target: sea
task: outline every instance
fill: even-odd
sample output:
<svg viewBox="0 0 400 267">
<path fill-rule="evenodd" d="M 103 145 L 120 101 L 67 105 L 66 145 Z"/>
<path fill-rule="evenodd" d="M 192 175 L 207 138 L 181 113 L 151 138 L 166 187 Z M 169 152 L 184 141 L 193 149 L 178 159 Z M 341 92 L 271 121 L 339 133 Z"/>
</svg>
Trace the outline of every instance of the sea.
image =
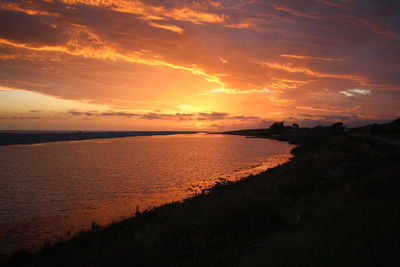
<svg viewBox="0 0 400 267">
<path fill-rule="evenodd" d="M 22 248 L 33 251 L 40 249 L 44 243 L 62 241 L 91 228 L 93 224 L 105 226 L 134 215 L 137 211 L 141 212 L 164 204 L 183 200 L 194 196 L 219 182 L 227 180 L 235 181 L 287 162 L 292 156 L 290 152 L 294 146 L 280 141 L 231 135 L 197 133 L 185 134 L 142 136 L 119 138 L 53 142 L 25 145 L 0 146 L 0 254 L 8 254 Z"/>
</svg>

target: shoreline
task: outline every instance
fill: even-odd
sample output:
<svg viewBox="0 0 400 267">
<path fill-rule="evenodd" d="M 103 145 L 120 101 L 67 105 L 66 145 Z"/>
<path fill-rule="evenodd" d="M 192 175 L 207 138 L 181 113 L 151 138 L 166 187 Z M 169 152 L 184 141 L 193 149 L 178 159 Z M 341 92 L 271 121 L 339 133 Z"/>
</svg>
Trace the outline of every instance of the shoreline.
<svg viewBox="0 0 400 267">
<path fill-rule="evenodd" d="M 0 132 L 0 146 L 11 145 L 26 145 L 51 142 L 70 141 L 86 140 L 97 139 L 123 138 L 125 137 L 148 136 L 161 135 L 191 134 L 199 133 L 195 131 L 124 131 L 90 132 L 86 132 L 76 131 L 74 132 L 67 132 L 61 133 L 57 132 L 39 133 L 16 133 Z"/>
<path fill-rule="evenodd" d="M 399 248 L 400 243 L 389 236 L 400 236 L 398 228 L 394 226 L 395 218 L 400 217 L 400 204 L 396 197 L 400 185 L 392 174 L 398 173 L 399 150 L 341 134 L 320 136 L 308 136 L 291 152 L 295 155 L 289 162 L 256 175 L 247 177 L 235 182 L 222 181 L 206 191 L 191 198 L 152 209 L 104 228 L 97 225 L 92 226 L 92 230 L 78 235 L 67 241 L 51 245 L 46 243 L 40 252 L 18 251 L 5 266 L 39 266 L 43 265 L 76 266 L 128 266 L 132 265 L 147 266 L 221 266 L 221 264 L 233 266 L 258 266 L 265 263 L 274 266 L 323 266 L 329 257 L 329 266 L 374 266 L 384 261 L 388 267 L 400 263 L 400 259 L 393 254 L 387 255 L 386 247 Z M 296 138 L 287 142 L 298 143 L 300 139 Z M 365 242 L 368 237 L 372 238 L 373 243 Z M 384 239 L 375 240 L 376 234 Z M 289 139 L 280 136 L 278 140 Z M 360 229 L 360 221 L 365 227 Z M 302 254 L 311 256 L 305 258 Z"/>
</svg>

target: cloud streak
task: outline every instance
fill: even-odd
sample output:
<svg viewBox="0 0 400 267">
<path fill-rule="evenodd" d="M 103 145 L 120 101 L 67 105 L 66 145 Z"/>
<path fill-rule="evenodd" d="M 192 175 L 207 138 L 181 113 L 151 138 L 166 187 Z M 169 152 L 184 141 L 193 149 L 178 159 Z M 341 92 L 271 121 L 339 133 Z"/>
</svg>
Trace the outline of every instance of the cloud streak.
<svg viewBox="0 0 400 267">
<path fill-rule="evenodd" d="M 233 114 L 221 112 L 208 112 L 186 113 L 157 113 L 153 112 L 143 113 L 138 113 L 115 111 L 108 111 L 104 112 L 92 111 L 85 111 L 69 110 L 67 113 L 70 115 L 75 116 L 94 117 L 92 116 L 103 117 L 110 117 L 131 118 L 135 118 L 147 120 L 163 120 L 186 121 L 208 121 L 210 122 L 222 120 L 237 120 L 242 121 L 257 120 L 261 120 L 261 118 L 257 116 L 231 115 Z"/>
</svg>

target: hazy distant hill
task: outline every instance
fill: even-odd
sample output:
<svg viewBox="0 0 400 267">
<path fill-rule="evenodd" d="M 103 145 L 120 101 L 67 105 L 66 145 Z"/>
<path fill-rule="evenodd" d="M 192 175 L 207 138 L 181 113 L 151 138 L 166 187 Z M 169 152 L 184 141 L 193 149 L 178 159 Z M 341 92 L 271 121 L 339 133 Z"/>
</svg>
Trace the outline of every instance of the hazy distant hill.
<svg viewBox="0 0 400 267">
<path fill-rule="evenodd" d="M 192 134 L 197 132 L 189 131 L 142 131 L 108 132 L 86 132 L 76 131 L 74 132 L 38 132 L 22 133 L 0 132 L 0 145 L 28 144 L 29 144 L 58 141 L 83 140 L 92 139 L 117 138 L 125 137 L 140 136 L 162 135 L 185 134 Z"/>
</svg>

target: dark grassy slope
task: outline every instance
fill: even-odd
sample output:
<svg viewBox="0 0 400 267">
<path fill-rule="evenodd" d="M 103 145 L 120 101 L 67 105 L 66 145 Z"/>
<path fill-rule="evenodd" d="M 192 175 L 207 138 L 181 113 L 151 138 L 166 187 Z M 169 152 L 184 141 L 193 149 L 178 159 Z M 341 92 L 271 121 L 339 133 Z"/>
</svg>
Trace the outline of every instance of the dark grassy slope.
<svg viewBox="0 0 400 267">
<path fill-rule="evenodd" d="M 400 158 L 397 148 L 363 139 L 337 134 L 310 135 L 302 139 L 303 145 L 294 149 L 295 158 L 290 162 L 261 174 L 231 184 L 221 183 L 203 194 L 181 203 L 169 204 L 105 228 L 83 233 L 69 241 L 45 248 L 39 253 L 18 252 L 5 266 L 308 266 L 400 266 L 400 182 L 399 178 Z"/>
</svg>

